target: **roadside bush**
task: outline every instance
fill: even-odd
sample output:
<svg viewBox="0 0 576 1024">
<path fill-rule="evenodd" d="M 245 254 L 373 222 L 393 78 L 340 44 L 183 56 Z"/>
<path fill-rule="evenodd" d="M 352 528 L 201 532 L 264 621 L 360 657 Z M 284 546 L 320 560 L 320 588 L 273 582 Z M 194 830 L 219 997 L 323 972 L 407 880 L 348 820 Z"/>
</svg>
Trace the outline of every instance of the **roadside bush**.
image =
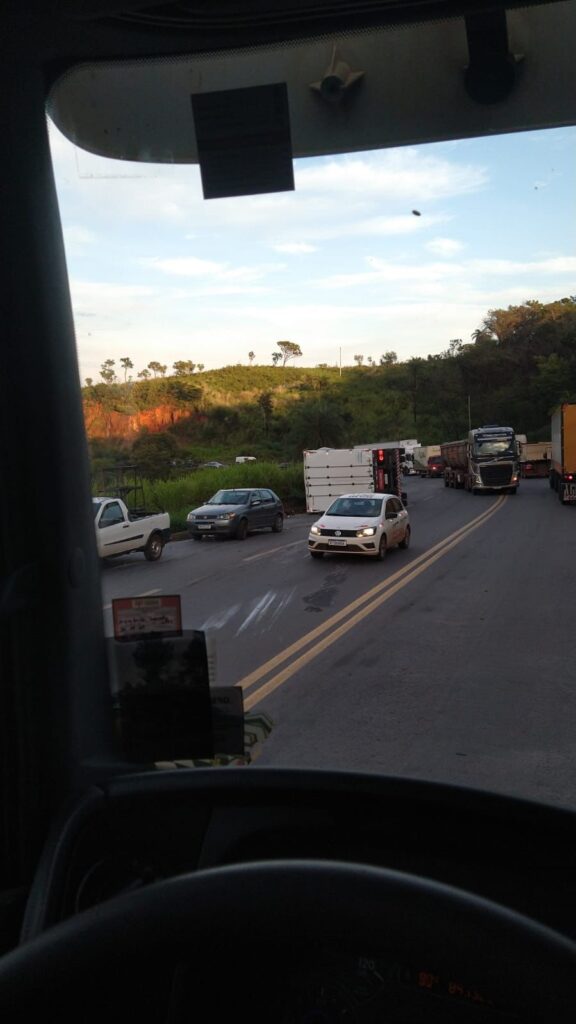
<svg viewBox="0 0 576 1024">
<path fill-rule="evenodd" d="M 160 481 L 144 480 L 145 505 L 151 509 L 164 509 L 170 513 L 173 533 L 186 529 L 186 518 L 188 513 L 208 499 L 219 489 L 231 487 L 268 487 L 275 491 L 284 503 L 288 513 L 303 511 L 305 504 L 303 465 L 299 462 L 283 468 L 274 463 L 264 463 L 236 465 L 220 469 L 200 469 L 171 480 Z"/>
</svg>

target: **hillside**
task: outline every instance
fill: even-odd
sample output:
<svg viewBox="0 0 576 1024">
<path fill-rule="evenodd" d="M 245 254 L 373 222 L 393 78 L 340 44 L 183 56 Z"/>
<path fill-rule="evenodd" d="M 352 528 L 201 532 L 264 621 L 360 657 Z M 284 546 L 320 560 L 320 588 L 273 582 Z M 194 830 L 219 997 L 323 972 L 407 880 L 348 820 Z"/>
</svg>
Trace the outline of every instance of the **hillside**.
<svg viewBox="0 0 576 1024">
<path fill-rule="evenodd" d="M 576 397 L 576 300 L 571 296 L 546 305 L 532 301 L 503 310 L 490 310 L 468 344 L 453 339 L 442 354 L 400 363 L 388 360 L 382 365 L 364 365 L 341 368 L 284 366 L 227 366 L 221 369 L 146 380 L 92 384 L 83 390 L 86 425 L 95 459 L 129 454 L 143 462 L 155 462 L 153 476 L 187 460 L 230 459 L 241 453 L 281 461 L 300 457 L 303 447 L 336 446 L 412 436 L 427 444 L 457 438 L 467 432 L 469 403 L 473 425 L 488 422 L 508 423 L 534 441 L 549 434 L 549 410 L 558 402 Z"/>
</svg>

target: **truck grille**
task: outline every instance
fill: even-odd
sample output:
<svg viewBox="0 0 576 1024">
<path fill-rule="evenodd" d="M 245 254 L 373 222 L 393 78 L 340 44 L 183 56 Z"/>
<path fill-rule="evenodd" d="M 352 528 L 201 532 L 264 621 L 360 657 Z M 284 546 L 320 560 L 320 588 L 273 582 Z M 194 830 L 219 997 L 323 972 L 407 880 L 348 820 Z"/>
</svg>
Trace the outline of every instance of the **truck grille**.
<svg viewBox="0 0 576 1024">
<path fill-rule="evenodd" d="M 511 464 L 492 465 L 482 466 L 480 470 L 483 486 L 490 487 L 509 486 L 511 482 L 513 468 Z"/>
</svg>

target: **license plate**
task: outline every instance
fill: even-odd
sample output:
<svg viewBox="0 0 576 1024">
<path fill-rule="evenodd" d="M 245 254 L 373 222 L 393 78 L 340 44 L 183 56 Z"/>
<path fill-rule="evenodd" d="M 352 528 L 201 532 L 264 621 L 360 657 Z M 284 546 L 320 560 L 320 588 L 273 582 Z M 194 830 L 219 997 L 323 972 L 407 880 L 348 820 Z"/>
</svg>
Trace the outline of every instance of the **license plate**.
<svg viewBox="0 0 576 1024">
<path fill-rule="evenodd" d="M 345 539 L 330 539 L 328 542 L 329 546 L 344 547 L 345 547 L 347 543 Z"/>
<path fill-rule="evenodd" d="M 198 530 L 208 531 L 211 529 L 211 525 L 198 525 Z"/>
</svg>

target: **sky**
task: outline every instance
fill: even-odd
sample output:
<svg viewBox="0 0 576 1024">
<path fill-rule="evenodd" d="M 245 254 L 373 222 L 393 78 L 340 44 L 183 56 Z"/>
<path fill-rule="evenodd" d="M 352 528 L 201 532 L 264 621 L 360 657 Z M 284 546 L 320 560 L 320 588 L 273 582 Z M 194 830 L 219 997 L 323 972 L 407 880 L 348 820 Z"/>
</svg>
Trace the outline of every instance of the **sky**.
<svg viewBox="0 0 576 1024">
<path fill-rule="evenodd" d="M 198 168 L 112 162 L 77 149 L 50 124 L 50 136 L 72 294 L 81 377 L 97 380 L 104 359 L 118 360 L 127 355 L 134 364 L 134 375 L 154 359 L 166 364 L 189 359 L 210 369 L 250 361 L 270 365 L 279 340 L 296 341 L 303 353 L 298 365 L 353 365 L 356 353 L 376 360 L 392 349 L 400 360 L 442 352 L 455 337 L 467 342 L 488 311 L 535 298 L 545 303 L 576 292 L 576 191 L 574 187 L 576 127 L 295 161 L 295 192 L 204 201 Z"/>
</svg>

